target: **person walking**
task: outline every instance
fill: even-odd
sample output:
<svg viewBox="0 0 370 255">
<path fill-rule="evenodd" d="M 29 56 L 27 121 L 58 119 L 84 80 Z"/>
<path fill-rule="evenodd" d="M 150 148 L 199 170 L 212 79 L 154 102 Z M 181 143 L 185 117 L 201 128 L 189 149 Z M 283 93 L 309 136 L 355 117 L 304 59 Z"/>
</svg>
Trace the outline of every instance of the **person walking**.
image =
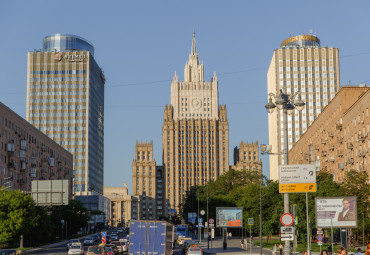
<svg viewBox="0 0 370 255">
<path fill-rule="evenodd" d="M 284 254 L 283 253 L 283 247 L 282 243 L 280 243 L 279 248 L 280 255 Z"/>
<path fill-rule="evenodd" d="M 273 250 L 273 255 L 277 255 L 277 246 L 275 243 Z"/>
</svg>

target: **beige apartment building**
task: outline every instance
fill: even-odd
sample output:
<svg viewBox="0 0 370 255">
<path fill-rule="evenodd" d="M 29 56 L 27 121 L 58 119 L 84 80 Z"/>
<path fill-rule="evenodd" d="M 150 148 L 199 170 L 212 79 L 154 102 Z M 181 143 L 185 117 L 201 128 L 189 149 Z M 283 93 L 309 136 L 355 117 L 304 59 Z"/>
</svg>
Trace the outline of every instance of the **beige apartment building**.
<svg viewBox="0 0 370 255">
<path fill-rule="evenodd" d="M 29 122 L 74 155 L 74 191 L 75 195 L 103 194 L 104 170 L 104 90 L 105 78 L 103 72 L 94 59 L 94 46 L 86 40 L 75 35 L 55 34 L 44 38 L 42 51 L 28 52 L 27 75 L 27 108 L 26 115 Z"/>
<path fill-rule="evenodd" d="M 136 142 L 135 151 L 135 157 L 132 164 L 132 183 L 133 195 L 139 197 L 138 219 L 147 220 L 158 219 L 166 215 L 165 207 L 164 186 L 164 173 L 163 175 L 164 168 L 160 166 L 156 166 L 156 162 L 153 157 L 153 142 L 147 143 L 140 143 Z"/>
<path fill-rule="evenodd" d="M 369 114 L 370 102 L 370 88 L 361 86 L 346 86 L 341 88 L 332 101 L 328 104 L 320 115 L 311 125 L 289 152 L 289 164 L 316 164 L 317 171 L 325 171 L 332 173 L 335 181 L 341 182 L 346 172 L 350 170 L 366 171 L 370 178 L 370 141 L 368 135 L 370 131 L 370 118 Z"/>
<path fill-rule="evenodd" d="M 110 212 L 111 220 L 110 224 L 113 226 L 116 226 L 121 223 L 125 225 L 131 220 L 138 220 L 139 202 L 139 196 L 133 196 L 129 195 L 126 183 L 125 182 L 123 187 L 104 187 L 104 196 L 110 200 Z"/>
<path fill-rule="evenodd" d="M 339 61 L 339 53 L 337 48 L 320 46 L 320 41 L 318 37 L 309 34 L 291 37 L 282 42 L 279 48 L 274 51 L 267 74 L 268 92 L 277 95 L 282 90 L 286 93 L 291 95 L 297 92 L 301 94 L 303 100 L 306 104 L 304 109 L 300 112 L 296 110 L 290 115 L 288 115 L 288 144 L 289 150 L 297 142 L 311 124 L 334 97 L 340 88 Z M 285 139 L 283 136 L 284 125 L 283 120 L 283 110 L 276 110 L 268 115 L 269 125 L 269 144 L 272 145 L 272 152 L 280 154 L 284 152 L 285 144 Z M 270 155 L 270 179 L 274 180 L 278 180 L 278 166 L 284 163 L 281 155 Z"/>
<path fill-rule="evenodd" d="M 0 102 L 0 141 L 1 145 L 0 149 L 0 186 L 4 186 L 9 190 L 20 190 L 24 192 L 31 192 L 31 181 L 38 180 L 69 180 L 69 199 L 72 199 L 72 181 L 73 155 L 37 129 L 5 105 Z"/>
<path fill-rule="evenodd" d="M 259 159 L 259 151 L 258 142 L 253 143 L 246 143 L 242 142 L 241 141 L 238 149 L 237 145 L 234 149 L 234 166 L 231 166 L 232 169 L 239 170 L 245 170 L 256 171 L 260 173 L 262 173 L 262 160 Z"/>
<path fill-rule="evenodd" d="M 229 169 L 229 130 L 226 107 L 218 104 L 218 81 L 215 73 L 209 82 L 204 80 L 204 66 L 200 62 L 196 46 L 195 35 L 193 32 L 193 38 L 191 50 L 188 61 L 185 66 L 184 75 L 184 81 L 179 81 L 176 71 L 171 84 L 171 104 L 165 106 L 163 127 L 162 131 L 163 153 L 163 163 L 165 167 L 165 183 L 166 199 L 169 202 L 168 209 L 179 211 L 183 202 L 184 196 L 191 186 L 203 185 L 212 180 L 214 180 Z"/>
</svg>

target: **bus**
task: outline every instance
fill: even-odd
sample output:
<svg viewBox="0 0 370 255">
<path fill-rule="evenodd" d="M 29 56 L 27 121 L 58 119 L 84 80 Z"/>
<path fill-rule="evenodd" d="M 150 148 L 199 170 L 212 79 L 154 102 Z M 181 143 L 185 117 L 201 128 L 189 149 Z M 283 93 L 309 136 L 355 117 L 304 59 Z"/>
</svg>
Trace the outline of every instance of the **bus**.
<svg viewBox="0 0 370 255">
<path fill-rule="evenodd" d="M 188 235 L 188 226 L 186 225 L 178 225 L 177 227 L 176 225 L 175 232 L 177 236 L 183 236 L 187 237 Z"/>
</svg>

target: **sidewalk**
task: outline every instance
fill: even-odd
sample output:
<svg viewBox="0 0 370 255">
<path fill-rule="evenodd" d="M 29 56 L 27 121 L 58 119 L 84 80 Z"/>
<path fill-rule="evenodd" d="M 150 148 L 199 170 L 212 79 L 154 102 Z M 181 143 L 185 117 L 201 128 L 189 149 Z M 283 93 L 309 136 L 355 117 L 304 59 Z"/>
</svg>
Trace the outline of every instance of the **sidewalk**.
<svg viewBox="0 0 370 255">
<path fill-rule="evenodd" d="M 243 250 L 241 247 L 241 238 L 232 238 L 231 240 L 227 240 L 227 248 L 225 251 L 223 248 L 223 242 L 221 238 L 210 241 L 209 245 L 210 249 L 208 251 L 207 246 L 207 240 L 203 239 L 200 245 L 202 248 L 204 252 L 204 254 L 231 254 L 235 255 L 244 254 L 251 254 L 255 255 L 260 254 L 260 247 L 258 246 L 253 246 L 251 250 L 249 245 L 247 250 Z M 264 248 L 262 251 L 264 255 L 272 255 L 272 250 Z"/>
</svg>

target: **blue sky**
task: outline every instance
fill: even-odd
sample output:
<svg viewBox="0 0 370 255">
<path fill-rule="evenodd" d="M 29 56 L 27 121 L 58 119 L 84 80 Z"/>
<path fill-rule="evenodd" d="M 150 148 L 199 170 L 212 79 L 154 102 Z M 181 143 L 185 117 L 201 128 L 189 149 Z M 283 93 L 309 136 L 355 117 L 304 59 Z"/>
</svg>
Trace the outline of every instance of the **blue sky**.
<svg viewBox="0 0 370 255">
<path fill-rule="evenodd" d="M 370 1 L 299 1 L 244 1 L 205 1 L 68 1 L 0 1 L 0 27 L 2 35 L 0 41 L 0 100 L 24 118 L 26 113 L 26 88 L 27 52 L 41 48 L 42 39 L 47 35 L 55 33 L 76 34 L 92 42 L 95 47 L 95 57 L 99 65 L 104 69 L 107 80 L 105 94 L 105 169 L 104 180 L 105 186 L 121 186 L 126 181 L 131 192 L 131 170 L 136 140 L 143 141 L 153 141 L 156 161 L 158 165 L 162 163 L 162 126 L 164 105 L 170 103 L 170 84 L 175 70 L 182 81 L 184 67 L 190 52 L 193 28 L 196 33 L 197 47 L 200 58 L 204 63 L 206 80 L 216 71 L 219 82 L 219 103 L 227 105 L 230 130 L 230 163 L 232 163 L 232 149 L 242 141 L 268 143 L 268 129 L 267 114 L 263 106 L 267 103 L 267 71 L 273 52 L 285 38 L 299 34 L 307 33 L 312 29 L 320 38 L 322 46 L 333 46 L 340 49 L 340 62 L 341 85 L 356 84 L 370 81 Z M 264 174 L 269 175 L 267 156 L 262 156 Z"/>
</svg>

